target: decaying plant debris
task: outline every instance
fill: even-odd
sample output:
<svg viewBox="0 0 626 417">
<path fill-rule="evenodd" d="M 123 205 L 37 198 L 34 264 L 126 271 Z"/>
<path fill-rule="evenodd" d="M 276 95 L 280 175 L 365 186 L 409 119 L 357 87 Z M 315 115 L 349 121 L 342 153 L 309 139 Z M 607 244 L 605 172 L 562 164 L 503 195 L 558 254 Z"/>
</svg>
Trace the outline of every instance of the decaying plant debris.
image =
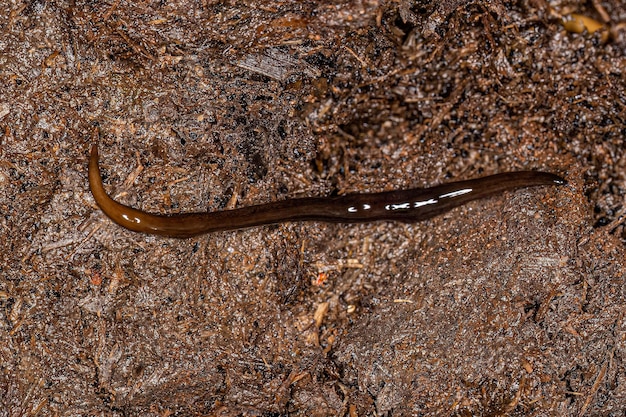
<svg viewBox="0 0 626 417">
<path fill-rule="evenodd" d="M 33 415 L 405 416 L 422 415 L 622 415 L 626 406 L 625 373 L 626 113 L 626 14 L 622 2 L 380 1 L 217 2 L 213 1 L 133 2 L 15 1 L 0 5 L 0 227 L 0 416 Z M 88 148 L 97 139 L 106 186 L 121 202 L 155 212 L 217 210 L 293 197 L 376 191 L 421 186 L 517 169 L 548 170 L 568 177 L 567 187 L 522 190 L 474 203 L 424 223 L 342 225 L 291 223 L 181 240 L 151 237 L 122 230 L 100 213 L 90 195 L 86 178 Z"/>
</svg>

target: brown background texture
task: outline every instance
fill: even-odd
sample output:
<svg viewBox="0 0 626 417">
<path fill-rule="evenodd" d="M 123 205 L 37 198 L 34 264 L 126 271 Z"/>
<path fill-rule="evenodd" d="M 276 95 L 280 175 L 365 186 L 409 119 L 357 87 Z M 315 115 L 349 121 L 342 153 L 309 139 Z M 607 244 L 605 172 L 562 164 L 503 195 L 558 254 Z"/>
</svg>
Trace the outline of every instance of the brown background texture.
<svg viewBox="0 0 626 417">
<path fill-rule="evenodd" d="M 258 1 L 7 0 L 0 3 L 0 416 L 524 416 L 623 416 L 626 410 L 626 257 L 626 8 L 623 1 L 417 1 L 392 0 Z M 96 206 L 86 181 L 89 145 L 98 142 L 106 189 L 121 202 L 158 214 L 218 210 L 303 196 L 322 196 L 428 186 L 512 170 L 546 170 L 567 177 L 569 185 L 516 190 L 463 206 L 431 220 L 413 224 L 385 222 L 359 224 L 285 223 L 180 240 L 132 233 L 111 222 Z M 563 23 L 575 12 L 604 24 L 596 33 L 567 31 Z"/>
</svg>

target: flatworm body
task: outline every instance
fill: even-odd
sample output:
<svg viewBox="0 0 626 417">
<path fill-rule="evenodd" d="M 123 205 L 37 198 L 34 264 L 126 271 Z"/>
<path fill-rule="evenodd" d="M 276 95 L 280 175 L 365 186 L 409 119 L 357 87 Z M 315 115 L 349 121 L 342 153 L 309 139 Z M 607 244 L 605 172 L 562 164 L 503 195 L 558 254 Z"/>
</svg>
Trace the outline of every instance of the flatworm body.
<svg viewBox="0 0 626 417">
<path fill-rule="evenodd" d="M 536 171 L 523 171 L 504 173 L 473 179 L 444 184 L 432 187 L 372 193 L 350 194 L 346 196 L 298 198 L 222 211 L 176 214 L 152 214 L 119 203 L 111 198 L 104 189 L 99 168 L 99 158 L 97 145 L 93 144 L 91 150 L 89 165 L 89 178 L 90 188 L 96 202 L 103 212 L 116 223 L 133 231 L 179 238 L 185 238 L 213 232 L 232 230 L 290 221 L 314 221 L 344 223 L 355 223 L 377 221 L 417 222 L 434 217 L 473 200 L 499 194 L 505 191 L 525 187 L 549 185 L 561 185 L 567 182 L 561 177 L 551 173 Z"/>
</svg>

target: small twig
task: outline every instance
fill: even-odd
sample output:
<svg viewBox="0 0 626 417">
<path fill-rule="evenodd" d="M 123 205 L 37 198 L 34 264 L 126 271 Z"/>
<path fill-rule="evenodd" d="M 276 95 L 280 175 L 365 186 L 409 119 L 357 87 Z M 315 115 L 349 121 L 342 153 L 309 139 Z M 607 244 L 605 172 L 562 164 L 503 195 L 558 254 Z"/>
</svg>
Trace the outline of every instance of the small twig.
<svg viewBox="0 0 626 417">
<path fill-rule="evenodd" d="M 348 46 L 344 46 L 344 48 L 360 62 L 362 67 L 365 68 L 367 68 L 367 63 L 361 58 L 356 54 L 356 52 L 349 47 Z"/>
<path fill-rule="evenodd" d="M 604 363 L 598 374 L 594 383 L 580 411 L 579 416 L 582 417 L 591 403 L 597 392 L 601 383 L 605 376 L 609 365 L 612 361 L 613 356 L 615 348 L 614 346 L 613 348 L 609 353 L 609 357 Z"/>
<path fill-rule="evenodd" d="M 144 167 L 141 163 L 140 156 L 139 152 L 136 153 L 137 166 L 134 171 L 130 174 L 124 182 L 124 187 L 126 188 L 130 188 L 137 178 L 141 173 L 144 169 Z"/>
<path fill-rule="evenodd" d="M 78 250 L 82 248 L 87 241 L 91 239 L 91 238 L 102 226 L 100 223 L 93 228 L 90 232 L 76 247 L 76 248 L 65 257 L 65 260 L 69 260 L 73 258 L 73 257 L 78 251 Z"/>
</svg>

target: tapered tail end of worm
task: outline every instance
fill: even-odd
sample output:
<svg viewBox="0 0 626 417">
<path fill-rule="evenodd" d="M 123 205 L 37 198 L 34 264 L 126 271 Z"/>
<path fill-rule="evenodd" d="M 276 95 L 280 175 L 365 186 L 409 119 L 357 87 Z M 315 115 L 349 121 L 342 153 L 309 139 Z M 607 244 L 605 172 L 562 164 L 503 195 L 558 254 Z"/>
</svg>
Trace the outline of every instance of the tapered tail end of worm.
<svg viewBox="0 0 626 417">
<path fill-rule="evenodd" d="M 505 180 L 503 182 L 519 180 L 521 186 L 553 185 L 566 185 L 567 181 L 562 177 L 552 173 L 540 171 L 521 171 L 509 173 L 497 174 L 493 178 L 501 178 Z"/>
<path fill-rule="evenodd" d="M 552 177 L 551 180 L 551 184 L 558 185 L 567 185 L 567 180 L 562 177 L 555 174 L 548 174 Z"/>
<path fill-rule="evenodd" d="M 567 184 L 567 180 L 560 176 L 555 174 L 544 172 L 536 172 L 537 175 L 541 177 L 542 181 L 545 181 L 546 186 L 547 185 L 565 185 Z"/>
</svg>

